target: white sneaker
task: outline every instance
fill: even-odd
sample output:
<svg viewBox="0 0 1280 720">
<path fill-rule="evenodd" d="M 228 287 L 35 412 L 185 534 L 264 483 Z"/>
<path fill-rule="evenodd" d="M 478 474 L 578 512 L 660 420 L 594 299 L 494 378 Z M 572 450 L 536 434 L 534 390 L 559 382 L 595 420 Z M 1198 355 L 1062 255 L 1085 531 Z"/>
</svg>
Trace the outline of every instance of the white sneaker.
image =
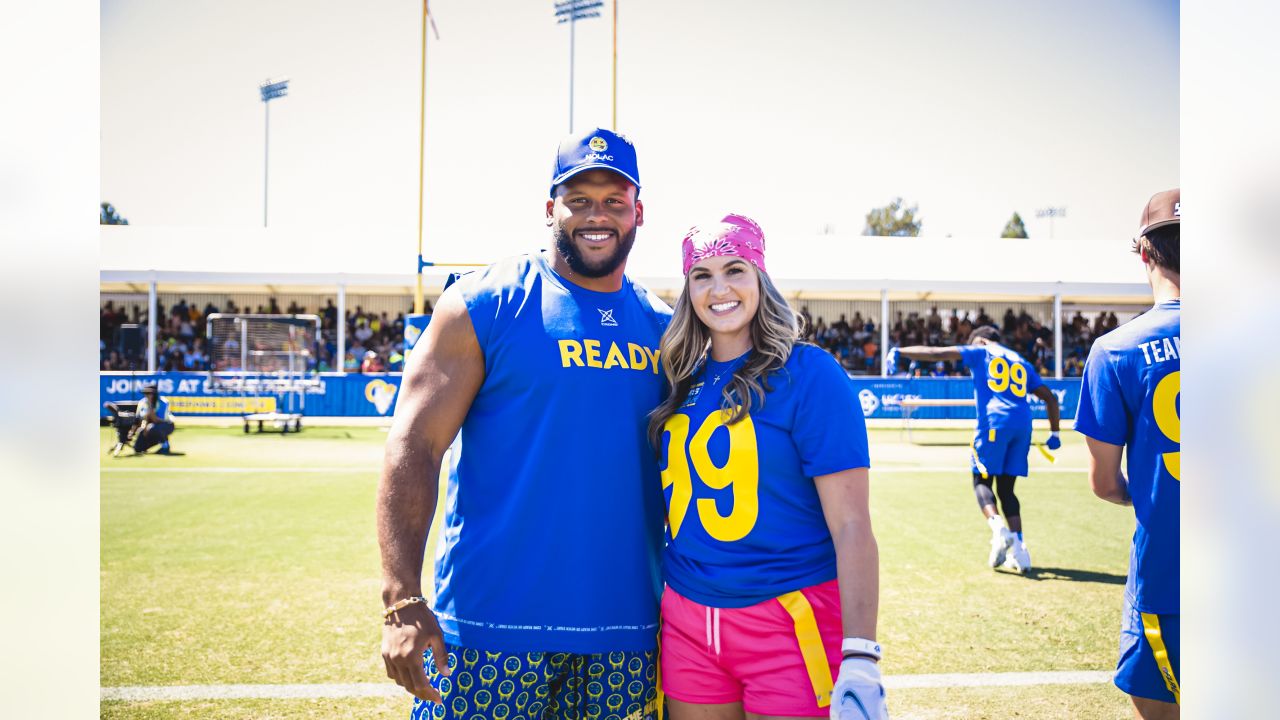
<svg viewBox="0 0 1280 720">
<path fill-rule="evenodd" d="M 1008 556 L 1005 564 L 1013 571 L 1025 575 L 1031 570 L 1031 560 L 1029 552 L 1024 543 L 1020 542 L 1016 542 Z"/>
<path fill-rule="evenodd" d="M 1004 528 L 999 528 L 997 531 L 993 532 L 991 540 L 991 549 L 989 554 L 988 563 L 991 568 L 998 568 L 1006 562 L 1006 555 L 1008 550 L 1012 547 L 1015 537 L 1010 531 Z"/>
</svg>

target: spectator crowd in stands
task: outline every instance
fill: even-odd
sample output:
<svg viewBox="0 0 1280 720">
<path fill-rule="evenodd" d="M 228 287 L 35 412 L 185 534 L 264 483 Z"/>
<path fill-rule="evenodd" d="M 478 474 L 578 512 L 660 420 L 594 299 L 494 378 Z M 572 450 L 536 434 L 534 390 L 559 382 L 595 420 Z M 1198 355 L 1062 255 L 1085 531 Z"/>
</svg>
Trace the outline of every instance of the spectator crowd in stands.
<svg viewBox="0 0 1280 720">
<path fill-rule="evenodd" d="M 964 344 L 975 327 L 994 324 L 1002 331 L 1003 343 L 1034 364 L 1042 376 L 1053 376 L 1054 361 L 1053 330 L 1022 310 L 1007 309 L 998 323 L 980 307 L 976 313 L 954 309 L 945 318 L 934 306 L 927 315 L 898 312 L 889 334 L 890 347 L 917 345 L 944 346 Z M 332 298 L 314 313 L 321 317 L 321 341 L 313 369 L 323 372 L 339 371 L 368 373 L 403 370 L 404 313 L 390 319 L 388 312 L 367 312 L 359 305 L 346 312 L 346 352 L 337 362 L 337 309 Z M 240 308 L 230 299 L 221 310 L 210 302 L 202 308 L 181 299 L 167 311 L 163 303 L 158 304 L 157 367 L 162 370 L 209 370 L 210 358 L 205 346 L 207 316 L 214 313 L 307 314 L 309 310 L 293 301 L 282 310 L 273 296 L 265 306 Z M 801 307 L 806 339 L 831 353 L 850 374 L 879 375 L 881 359 L 880 332 L 875 319 L 855 312 L 851 320 L 844 314 L 829 324 L 822 317 L 812 318 L 807 307 Z M 146 312 L 136 304 L 130 313 L 107 299 L 100 312 L 100 370 L 146 370 Z M 1079 312 L 1063 324 L 1064 376 L 1079 376 L 1093 340 L 1119 325 L 1115 312 L 1099 312 L 1092 323 Z M 913 366 L 910 372 L 915 376 L 945 377 L 969 375 L 960 362 L 940 362 L 931 367 Z M 121 329 L 128 323 L 139 327 L 128 332 Z"/>
<path fill-rule="evenodd" d="M 158 316 L 162 319 L 157 328 L 157 368 L 163 370 L 202 370 L 208 368 L 209 359 L 205 350 L 204 317 L 218 309 L 209 304 L 204 310 L 183 300 L 175 304 L 167 314 L 163 303 L 157 303 Z M 146 313 L 136 304 L 132 310 L 132 318 L 123 307 L 116 307 L 113 300 L 108 300 L 100 310 L 100 369 L 105 370 L 146 370 Z M 125 325 L 134 326 L 126 330 Z"/>
<path fill-rule="evenodd" d="M 864 319 L 860 312 L 855 312 L 853 319 L 848 321 L 845 314 L 841 314 L 838 320 L 828 325 L 821 316 L 814 322 L 806 306 L 800 312 L 805 327 L 804 338 L 824 349 L 835 357 L 848 372 L 856 374 L 878 374 L 879 362 L 879 334 L 874 321 L 870 318 Z"/>
<path fill-rule="evenodd" d="M 981 306 L 976 313 L 954 309 L 944 318 L 934 306 L 928 314 L 898 312 L 889 333 L 889 348 L 916 345 L 939 346 L 963 345 L 976 327 L 991 325 L 1000 328 L 1004 344 L 1034 364 L 1042 376 L 1053 377 L 1055 363 L 1053 328 L 1041 323 L 1024 310 L 1018 312 L 1008 307 L 998 323 Z M 879 333 L 874 319 L 856 312 L 851 321 L 843 314 L 829 326 L 822 317 L 812 319 L 806 306 L 800 312 L 806 327 L 805 338 L 831 353 L 850 374 L 880 374 Z M 1093 340 L 1118 326 L 1119 322 L 1114 312 L 1099 312 L 1092 325 L 1078 310 L 1074 317 L 1063 325 L 1064 376 L 1079 376 Z M 916 377 L 968 376 L 969 372 L 960 362 L 939 362 L 930 367 L 913 363 L 909 372 Z"/>
<path fill-rule="evenodd" d="M 346 351 L 340 363 L 337 358 L 337 308 L 331 299 L 314 313 L 321 317 L 321 342 L 311 369 L 319 371 L 372 372 L 399 371 L 403 369 L 404 313 L 390 319 L 387 312 L 367 312 L 359 305 L 345 313 Z M 293 301 L 283 310 L 273 296 L 266 306 L 240 307 L 231 299 L 221 310 L 210 302 L 201 308 L 182 299 L 166 311 L 164 303 L 157 301 L 157 315 L 162 319 L 157 328 L 157 369 L 162 370 L 209 370 L 211 359 L 206 349 L 206 319 L 213 313 L 286 315 L 310 313 L 307 308 Z M 135 304 L 131 313 L 107 299 L 100 311 L 100 369 L 110 371 L 140 371 L 146 369 L 146 343 L 147 319 L 145 309 Z M 428 301 L 426 311 L 432 310 Z"/>
<path fill-rule="evenodd" d="M 1064 376 L 1080 376 L 1086 359 L 1093 342 L 1100 336 L 1117 328 L 1120 324 L 1114 312 L 1099 312 L 1092 325 L 1078 310 L 1070 322 L 1063 322 Z"/>
<path fill-rule="evenodd" d="M 358 304 L 355 310 L 346 312 L 346 349 L 340 365 L 334 361 L 338 352 L 337 341 L 337 308 L 330 299 L 319 313 L 322 319 L 322 347 L 320 353 L 320 372 L 339 371 L 353 373 L 399 372 L 403 370 L 405 316 L 400 312 L 392 320 L 385 311 L 380 313 L 367 312 Z M 431 303 L 426 301 L 425 312 L 431 312 Z"/>
</svg>

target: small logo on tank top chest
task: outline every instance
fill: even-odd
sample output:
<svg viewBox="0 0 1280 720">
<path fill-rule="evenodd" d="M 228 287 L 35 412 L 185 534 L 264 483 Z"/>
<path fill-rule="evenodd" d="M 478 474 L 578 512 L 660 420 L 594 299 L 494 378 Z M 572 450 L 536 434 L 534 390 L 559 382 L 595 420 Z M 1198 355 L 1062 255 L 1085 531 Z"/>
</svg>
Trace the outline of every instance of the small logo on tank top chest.
<svg viewBox="0 0 1280 720">
<path fill-rule="evenodd" d="M 614 318 L 614 309 L 607 309 L 597 308 L 597 309 L 601 316 L 601 326 L 613 327 L 617 327 L 618 323 Z"/>
</svg>

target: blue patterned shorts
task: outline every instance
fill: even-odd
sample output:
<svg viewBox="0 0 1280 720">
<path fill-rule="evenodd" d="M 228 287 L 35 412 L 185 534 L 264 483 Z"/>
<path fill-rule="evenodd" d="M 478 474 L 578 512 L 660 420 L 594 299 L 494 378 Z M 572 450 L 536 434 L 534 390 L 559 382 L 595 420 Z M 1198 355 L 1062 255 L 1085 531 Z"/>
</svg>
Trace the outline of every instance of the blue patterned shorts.
<svg viewBox="0 0 1280 720">
<path fill-rule="evenodd" d="M 657 668 L 657 651 L 619 651 L 595 654 L 556 652 L 513 653 L 454 647 L 449 652 L 450 676 L 440 676 L 428 654 L 424 655 L 424 661 L 431 684 L 440 691 L 444 701 L 443 705 L 415 699 L 411 720 L 654 720 L 658 717 Z"/>
</svg>

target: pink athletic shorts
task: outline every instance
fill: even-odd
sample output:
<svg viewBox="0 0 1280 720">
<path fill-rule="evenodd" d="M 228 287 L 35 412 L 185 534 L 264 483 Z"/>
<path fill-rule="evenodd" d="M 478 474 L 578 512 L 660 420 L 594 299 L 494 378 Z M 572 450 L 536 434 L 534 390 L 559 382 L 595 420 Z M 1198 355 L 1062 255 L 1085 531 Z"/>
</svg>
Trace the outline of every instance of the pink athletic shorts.
<svg viewBox="0 0 1280 720">
<path fill-rule="evenodd" d="M 802 717 L 827 716 L 834 678 L 838 674 L 843 634 L 837 580 L 832 580 L 744 608 L 721 609 L 708 607 L 686 598 L 668 586 L 663 594 L 660 662 L 662 690 L 672 698 L 688 703 L 711 704 L 741 702 L 745 711 L 758 714 Z"/>
</svg>

